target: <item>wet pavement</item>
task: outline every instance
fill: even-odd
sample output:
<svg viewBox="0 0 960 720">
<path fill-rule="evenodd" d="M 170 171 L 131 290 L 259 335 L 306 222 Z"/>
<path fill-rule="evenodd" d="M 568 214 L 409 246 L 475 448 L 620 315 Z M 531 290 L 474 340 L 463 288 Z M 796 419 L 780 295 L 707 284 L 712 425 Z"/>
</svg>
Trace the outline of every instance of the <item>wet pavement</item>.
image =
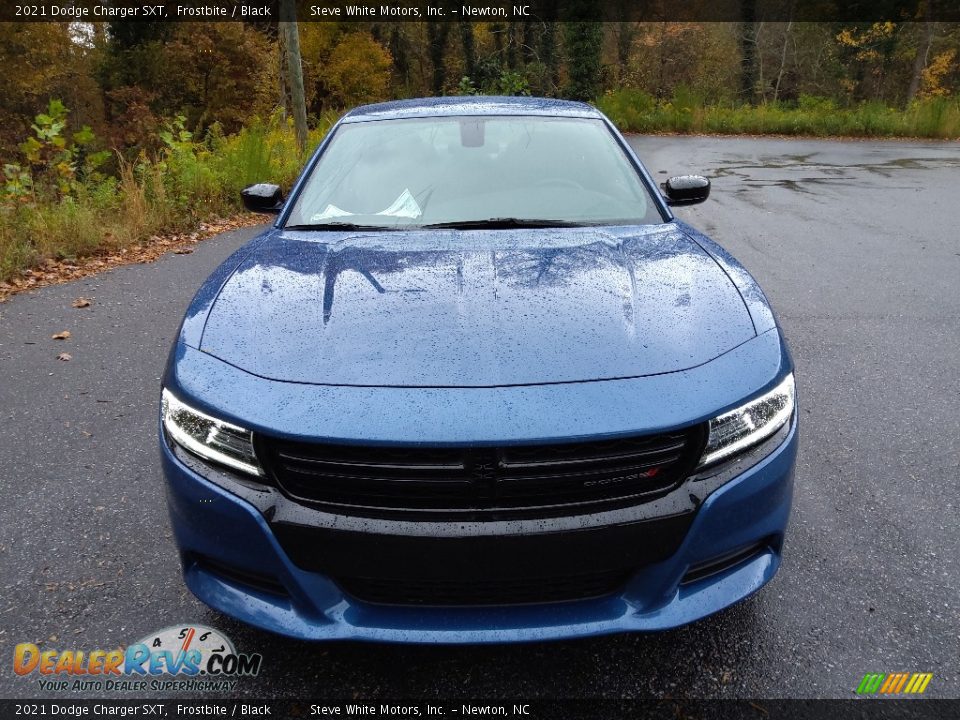
<svg viewBox="0 0 960 720">
<path fill-rule="evenodd" d="M 709 202 L 677 213 L 724 244 L 758 278 L 778 313 L 795 356 L 803 422 L 793 517 L 781 574 L 754 598 L 702 622 L 671 632 L 519 646 L 422 647 L 298 643 L 241 626 L 196 602 L 181 583 L 167 519 L 155 444 L 156 402 L 165 355 L 189 298 L 207 274 L 256 230 L 237 230 L 202 243 L 192 255 L 176 255 L 14 298 L 0 307 L 0 621 L 0 697 L 44 696 L 35 680 L 15 677 L 9 660 L 15 643 L 34 642 L 46 648 L 106 649 L 129 643 L 165 626 L 194 621 L 222 629 L 241 651 L 264 655 L 260 677 L 243 680 L 235 695 L 266 697 L 319 696 L 344 698 L 553 697 L 850 697 L 865 672 L 933 672 L 927 696 L 960 698 L 960 356 L 960 202 L 960 145 L 948 143 L 646 137 L 630 139 L 658 181 L 670 174 L 701 172 L 714 180 Z M 94 298 L 90 308 L 70 308 L 79 296 Z M 69 341 L 49 339 L 60 330 L 71 330 Z"/>
</svg>

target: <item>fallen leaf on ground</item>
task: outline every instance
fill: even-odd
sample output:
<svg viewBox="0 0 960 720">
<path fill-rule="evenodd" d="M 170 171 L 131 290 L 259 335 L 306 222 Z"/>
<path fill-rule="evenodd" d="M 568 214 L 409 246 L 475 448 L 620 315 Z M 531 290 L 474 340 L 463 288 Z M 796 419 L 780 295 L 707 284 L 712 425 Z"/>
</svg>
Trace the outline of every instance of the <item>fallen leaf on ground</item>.
<svg viewBox="0 0 960 720">
<path fill-rule="evenodd" d="M 65 352 L 63 353 L 58 354 L 57 359 L 63 361 L 69 361 L 73 358 L 71 354 Z"/>
<path fill-rule="evenodd" d="M 90 307 L 91 303 L 90 299 L 83 297 L 79 297 L 72 302 L 72 308 L 81 308 Z"/>
<path fill-rule="evenodd" d="M 53 334 L 50 338 L 57 340 L 63 340 L 67 339 L 71 337 L 70 331 L 65 330 L 58 333 Z"/>
<path fill-rule="evenodd" d="M 174 250 L 174 254 L 182 255 L 189 254 L 193 253 L 194 252 L 193 248 L 181 248 Z"/>
</svg>

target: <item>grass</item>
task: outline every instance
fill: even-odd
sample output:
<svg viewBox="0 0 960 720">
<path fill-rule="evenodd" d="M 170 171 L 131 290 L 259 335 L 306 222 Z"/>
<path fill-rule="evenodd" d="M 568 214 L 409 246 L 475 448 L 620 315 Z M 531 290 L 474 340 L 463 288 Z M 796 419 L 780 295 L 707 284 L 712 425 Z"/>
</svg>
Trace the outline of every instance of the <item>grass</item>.
<svg viewBox="0 0 960 720">
<path fill-rule="evenodd" d="M 881 103 L 871 102 L 845 107 L 825 98 L 802 96 L 797 103 L 768 103 L 755 106 L 727 104 L 706 105 L 692 93 L 680 89 L 670 100 L 656 100 L 647 93 L 636 90 L 617 90 L 604 95 L 595 103 L 622 131 L 654 133 L 665 132 L 715 134 L 767 134 L 830 137 L 908 137 L 953 139 L 960 138 L 960 100 L 956 98 L 937 98 L 915 103 L 905 110 L 891 108 Z"/>
<path fill-rule="evenodd" d="M 141 156 L 134 161 L 117 160 L 114 174 L 74 184 L 68 194 L 37 191 L 37 183 L 30 192 L 4 196 L 0 186 L 0 284 L 16 278 L 23 270 L 40 265 L 47 259 L 68 260 L 113 252 L 148 241 L 152 237 L 195 228 L 199 223 L 234 214 L 240 210 L 239 191 L 253 182 L 270 181 L 289 189 L 303 164 L 290 124 L 275 118 L 254 121 L 237 135 L 225 136 L 213 130 L 200 139 L 179 135 L 154 157 Z M 804 96 L 795 104 L 771 103 L 757 106 L 707 105 L 696 94 L 682 88 L 669 100 L 657 100 L 642 91 L 624 89 L 607 93 L 595 103 L 624 131 L 726 134 L 764 134 L 818 136 L 960 138 L 960 99 L 940 98 L 916 103 L 902 111 L 875 102 L 843 107 L 828 99 Z M 308 146 L 316 147 L 336 118 L 336 113 L 325 115 L 311 133 Z"/>
</svg>

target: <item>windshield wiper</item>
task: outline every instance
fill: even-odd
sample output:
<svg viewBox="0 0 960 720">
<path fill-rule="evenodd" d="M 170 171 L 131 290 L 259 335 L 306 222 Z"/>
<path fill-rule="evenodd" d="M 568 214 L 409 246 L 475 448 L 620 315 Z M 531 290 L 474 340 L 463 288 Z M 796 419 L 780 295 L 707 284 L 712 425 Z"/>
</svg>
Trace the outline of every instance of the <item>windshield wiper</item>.
<svg viewBox="0 0 960 720">
<path fill-rule="evenodd" d="M 445 228 L 458 229 L 467 229 L 482 228 L 497 229 L 528 228 L 575 227 L 584 227 L 587 223 L 561 220 L 498 217 L 479 220 L 465 220 L 426 224 L 420 227 L 430 229 L 441 229 Z"/>
<path fill-rule="evenodd" d="M 378 225 L 362 224 L 336 221 L 332 222 L 288 225 L 284 226 L 283 230 L 368 230 L 387 230 L 396 229 L 395 227 Z"/>
</svg>

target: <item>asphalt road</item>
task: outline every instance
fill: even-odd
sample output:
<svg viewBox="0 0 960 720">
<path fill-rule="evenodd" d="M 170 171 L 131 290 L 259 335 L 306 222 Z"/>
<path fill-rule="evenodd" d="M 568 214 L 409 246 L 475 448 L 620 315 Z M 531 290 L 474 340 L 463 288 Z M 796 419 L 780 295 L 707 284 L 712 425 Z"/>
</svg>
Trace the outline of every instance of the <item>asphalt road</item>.
<svg viewBox="0 0 960 720">
<path fill-rule="evenodd" d="M 794 511 L 782 571 L 759 595 L 712 618 L 676 631 L 535 645 L 456 648 L 297 643 L 239 625 L 199 604 L 182 586 L 169 530 L 155 446 L 159 378 L 181 314 L 205 275 L 256 230 L 230 232 L 201 244 L 194 253 L 114 270 L 99 276 L 13 298 L 0 309 L 0 697 L 44 696 L 35 680 L 15 677 L 10 660 L 15 643 L 30 641 L 51 648 L 112 648 L 186 620 L 225 630 L 241 651 L 264 654 L 261 676 L 243 681 L 236 694 L 265 697 L 321 696 L 345 698 L 556 697 L 850 697 L 865 672 L 923 671 L 935 673 L 926 695 L 960 698 L 960 233 L 960 148 L 958 144 L 653 137 L 632 139 L 654 176 L 700 171 L 714 179 L 712 200 L 677 213 L 705 230 L 734 253 L 763 284 L 784 326 L 797 362 L 803 426 Z M 78 296 L 94 297 L 92 308 L 72 309 L 69 303 Z M 67 329 L 73 336 L 56 342 L 50 334 Z M 68 363 L 55 359 L 64 350 L 73 356 Z"/>
</svg>

